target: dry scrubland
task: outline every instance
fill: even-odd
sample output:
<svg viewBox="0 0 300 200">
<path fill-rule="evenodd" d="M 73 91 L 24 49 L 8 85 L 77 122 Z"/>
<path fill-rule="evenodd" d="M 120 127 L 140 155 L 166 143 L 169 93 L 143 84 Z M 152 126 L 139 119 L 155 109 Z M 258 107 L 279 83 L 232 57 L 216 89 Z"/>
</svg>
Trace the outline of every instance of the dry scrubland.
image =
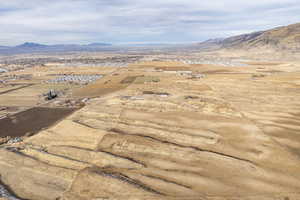
<svg viewBox="0 0 300 200">
<path fill-rule="evenodd" d="M 295 63 L 278 63 L 252 62 L 246 67 L 226 67 L 203 65 L 186 65 L 174 62 L 144 62 L 124 68 L 111 69 L 104 72 L 98 69 L 105 77 L 96 82 L 84 87 L 75 88 L 72 93 L 74 98 L 94 97 L 85 106 L 63 120 L 31 137 L 25 139 L 23 143 L 2 145 L 0 149 L 0 168 L 1 180 L 18 196 L 25 199 L 48 200 L 95 200 L 104 199 L 123 200 L 154 199 L 253 200 L 300 200 L 300 78 L 299 65 Z M 203 78 L 192 78 L 188 75 L 173 73 L 177 70 L 191 71 L 195 74 L 204 74 Z M 1 102 L 13 95 L 18 95 L 18 90 L 0 96 Z M 35 94 L 37 85 L 23 89 L 30 94 Z"/>
</svg>

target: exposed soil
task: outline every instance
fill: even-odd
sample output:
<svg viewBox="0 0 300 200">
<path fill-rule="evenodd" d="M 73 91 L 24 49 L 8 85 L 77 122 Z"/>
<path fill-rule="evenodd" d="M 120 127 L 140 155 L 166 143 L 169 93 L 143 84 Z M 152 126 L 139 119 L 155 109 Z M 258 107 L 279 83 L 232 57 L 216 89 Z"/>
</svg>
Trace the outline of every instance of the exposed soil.
<svg viewBox="0 0 300 200">
<path fill-rule="evenodd" d="M 211 70 L 202 72 L 204 74 L 209 74 L 222 73 L 229 73 L 233 71 L 227 70 Z"/>
<path fill-rule="evenodd" d="M 0 95 L 8 93 L 14 91 L 25 88 L 35 85 L 33 84 L 27 84 L 29 85 L 24 85 L 20 87 L 12 89 L 6 91 L 0 92 Z"/>
<path fill-rule="evenodd" d="M 36 107 L 16 114 L 5 118 L 0 120 L 0 137 L 4 137 L 8 136 L 15 137 L 20 137 L 25 135 L 37 133 L 39 131 L 52 125 L 75 111 L 77 109 L 71 108 L 50 108 Z"/>
<path fill-rule="evenodd" d="M 127 77 L 121 81 L 121 84 L 130 84 L 134 82 L 138 77 L 142 77 L 140 76 L 129 76 Z"/>
<path fill-rule="evenodd" d="M 190 71 L 191 69 L 189 67 L 179 66 L 180 67 L 176 66 L 171 66 L 173 67 L 158 67 L 154 68 L 157 70 L 170 71 Z"/>
</svg>

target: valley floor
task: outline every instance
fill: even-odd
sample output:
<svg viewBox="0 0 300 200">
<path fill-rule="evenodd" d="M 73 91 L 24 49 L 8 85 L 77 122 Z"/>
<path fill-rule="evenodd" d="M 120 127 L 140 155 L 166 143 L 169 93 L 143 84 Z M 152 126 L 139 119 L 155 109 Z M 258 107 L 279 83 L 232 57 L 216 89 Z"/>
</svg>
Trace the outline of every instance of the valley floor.
<svg viewBox="0 0 300 200">
<path fill-rule="evenodd" d="M 202 65 L 190 65 L 173 62 L 144 62 L 116 70 L 94 83 L 74 91 L 74 97 L 91 97 L 87 105 L 61 121 L 18 144 L 7 144 L 0 146 L 0 167 L 1 181 L 7 186 L 21 199 L 48 200 L 98 200 L 103 199 L 124 200 L 153 199 L 226 200 L 300 200 L 300 74 L 299 67 L 288 64 L 268 65 L 253 63 L 245 67 L 226 67 Z"/>
</svg>

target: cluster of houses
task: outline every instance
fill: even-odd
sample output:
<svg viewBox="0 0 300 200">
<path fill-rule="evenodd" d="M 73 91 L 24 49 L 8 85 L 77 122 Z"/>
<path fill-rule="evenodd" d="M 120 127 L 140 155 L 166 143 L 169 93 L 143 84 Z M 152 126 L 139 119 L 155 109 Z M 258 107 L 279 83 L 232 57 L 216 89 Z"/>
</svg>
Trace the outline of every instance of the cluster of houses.
<svg viewBox="0 0 300 200">
<path fill-rule="evenodd" d="M 54 84 L 61 83 L 70 83 L 87 84 L 93 82 L 103 77 L 104 76 L 95 74 L 93 75 L 63 75 L 59 76 L 54 79 L 46 81 L 48 83 L 56 83 Z"/>
</svg>

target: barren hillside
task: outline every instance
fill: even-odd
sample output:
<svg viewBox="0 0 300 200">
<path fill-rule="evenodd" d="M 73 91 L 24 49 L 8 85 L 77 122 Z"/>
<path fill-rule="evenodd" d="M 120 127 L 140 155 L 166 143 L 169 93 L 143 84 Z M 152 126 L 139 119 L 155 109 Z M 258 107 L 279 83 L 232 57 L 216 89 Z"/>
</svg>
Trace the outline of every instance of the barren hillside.
<svg viewBox="0 0 300 200">
<path fill-rule="evenodd" d="M 265 49 L 286 50 L 291 51 L 300 50 L 300 23 L 296 23 L 298 24 L 293 24 L 288 26 L 280 27 L 269 30 L 247 34 L 240 35 L 227 38 L 222 40 L 218 39 L 219 40 L 209 40 L 200 44 L 200 46 L 204 46 L 207 47 L 212 46 L 215 50 L 216 48 L 235 49 L 260 49 L 258 50 Z"/>
</svg>

